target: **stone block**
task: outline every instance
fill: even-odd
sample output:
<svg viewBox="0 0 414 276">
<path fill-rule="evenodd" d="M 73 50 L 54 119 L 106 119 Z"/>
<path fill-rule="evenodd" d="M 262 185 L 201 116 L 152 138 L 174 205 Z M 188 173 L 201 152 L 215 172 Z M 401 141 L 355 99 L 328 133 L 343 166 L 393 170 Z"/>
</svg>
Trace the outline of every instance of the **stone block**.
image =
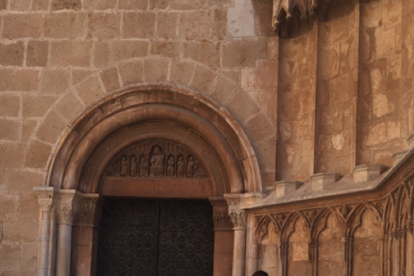
<svg viewBox="0 0 414 276">
<path fill-rule="evenodd" d="M 407 150 L 403 150 L 401 151 L 400 151 L 393 153 L 391 157 L 392 157 L 393 161 L 393 166 L 395 166 L 406 156 L 409 151 Z"/>
<path fill-rule="evenodd" d="M 180 45 L 178 42 L 158 41 L 153 41 L 151 45 L 151 55 L 158 55 L 173 58 L 178 58 L 180 54 Z"/>
<path fill-rule="evenodd" d="M 148 5 L 148 1 L 146 0 L 119 0 L 118 8 L 120 9 L 129 10 L 147 10 Z M 152 2 L 156 2 L 156 0 L 151 0 L 150 3 L 151 4 Z"/>
<path fill-rule="evenodd" d="M 25 147 L 23 144 L 12 143 L 8 142 L 0 142 L 0 167 L 5 168 L 20 168 L 23 162 Z"/>
<path fill-rule="evenodd" d="M 25 14 L 8 14 L 3 17 L 3 26 L 2 37 L 7 39 L 26 38 L 38 38 L 42 36 L 43 30 L 43 14 Z"/>
<path fill-rule="evenodd" d="M 39 208 L 37 195 L 34 191 L 27 193 L 20 193 L 19 200 L 19 208 L 18 206 L 19 214 L 19 221 L 22 221 L 26 223 L 33 223 L 34 225 L 38 222 L 39 218 Z"/>
<path fill-rule="evenodd" d="M 96 71 L 97 70 L 89 69 L 72 69 L 71 76 L 72 74 L 71 81 L 72 85 L 76 85 L 85 80 L 95 73 Z"/>
<path fill-rule="evenodd" d="M 143 78 L 144 74 L 143 69 L 144 71 L 143 62 L 141 61 L 134 61 L 136 62 L 132 62 L 124 64 L 119 66 L 119 72 L 124 85 L 125 86 L 131 85 L 143 82 Z"/>
<path fill-rule="evenodd" d="M 35 243 L 37 239 L 38 231 L 33 230 L 38 228 L 38 223 L 28 222 L 7 222 L 5 223 L 4 224 L 4 241 L 16 243 L 23 243 L 27 242 L 31 243 Z"/>
<path fill-rule="evenodd" d="M 44 36 L 48 38 L 56 38 L 61 39 L 66 38 L 70 39 L 81 38 L 85 36 L 85 29 L 87 18 L 86 13 L 75 12 L 77 13 L 69 12 L 57 13 L 53 13 L 45 14 L 44 23 Z"/>
<path fill-rule="evenodd" d="M 157 19 L 157 29 L 156 33 L 157 37 L 163 38 L 166 39 L 171 39 L 176 38 L 177 34 L 178 13 L 174 13 L 168 12 L 170 13 L 159 13 Z"/>
<path fill-rule="evenodd" d="M 225 38 L 227 34 L 227 9 L 223 8 L 224 9 L 215 9 L 213 18 L 214 17 L 212 25 L 212 34 L 211 39 L 221 40 L 225 39 Z"/>
<path fill-rule="evenodd" d="M 39 169 L 45 168 L 50 155 L 52 150 L 50 146 L 41 142 L 37 141 L 32 141 L 29 145 L 29 147 L 26 158 L 25 165 L 26 167 L 31 168 L 41 168 Z"/>
<path fill-rule="evenodd" d="M 17 43 L 4 44 L 0 44 L 0 65 L 7 66 L 22 66 L 23 64 L 24 52 L 24 46 L 23 42 L 15 42 Z"/>
<path fill-rule="evenodd" d="M 220 64 L 219 44 L 215 44 L 207 42 L 203 42 L 199 43 L 190 42 L 184 44 L 184 57 L 192 59 L 205 65 L 212 68 L 218 68 Z"/>
<path fill-rule="evenodd" d="M 362 183 L 367 182 L 376 178 L 384 171 L 386 170 L 386 167 L 380 164 L 365 164 L 357 166 L 353 169 L 353 179 L 355 183 Z"/>
<path fill-rule="evenodd" d="M 15 268 L 19 267 L 20 246 L 19 244 L 9 244 L 3 243 L 1 244 L 0 245 L 0 267 L 2 270 L 4 269 L 11 268 Z M 10 273 L 5 275 L 16 275 Z M 2 273 L 4 275 L 3 271 Z"/>
<path fill-rule="evenodd" d="M 0 116 L 3 117 L 16 117 L 19 115 L 20 109 L 20 98 L 18 95 L 6 94 L 4 95 L 0 95 Z"/>
<path fill-rule="evenodd" d="M 144 78 L 146 82 L 162 82 L 167 80 L 169 65 L 169 61 L 165 59 L 148 59 L 144 61 L 144 70 L 145 78 Z"/>
<path fill-rule="evenodd" d="M 94 63 L 95 67 L 103 67 L 108 65 L 109 64 L 110 52 L 110 47 L 108 42 L 106 41 L 98 41 L 94 43 Z"/>
<path fill-rule="evenodd" d="M 60 98 L 54 110 L 61 115 L 69 122 L 71 122 L 75 120 L 80 114 L 84 109 L 84 105 L 79 98 L 75 93 L 75 92 L 70 91 L 72 92 L 66 94 L 64 97 Z"/>
<path fill-rule="evenodd" d="M 205 5 L 206 1 L 207 0 L 170 0 L 170 8 L 174 10 L 186 10 L 199 9 L 201 8 Z"/>
<path fill-rule="evenodd" d="M 239 88 L 238 85 L 233 82 L 222 76 L 219 76 L 217 80 L 216 84 L 214 88 L 211 92 L 211 97 L 215 99 L 219 104 L 224 105 L 230 101 L 234 96 L 236 92 Z"/>
<path fill-rule="evenodd" d="M 37 121 L 35 120 L 23 120 L 22 127 L 22 131 L 20 139 L 23 143 L 24 142 L 30 139 L 37 125 Z"/>
<path fill-rule="evenodd" d="M 6 186 L 8 192 L 11 193 L 20 194 L 24 192 L 32 192 L 34 187 L 42 186 L 44 174 L 37 172 L 17 169 L 19 170 L 8 170 L 8 182 Z M 34 201 L 37 202 L 37 200 Z"/>
<path fill-rule="evenodd" d="M 211 36 L 213 17 L 212 11 L 207 9 L 197 11 L 193 12 L 183 13 L 180 18 L 179 25 L 179 37 L 183 39 L 192 40 L 208 40 Z"/>
<path fill-rule="evenodd" d="M 240 89 L 238 89 L 231 100 L 226 104 L 226 107 L 231 114 L 238 120 L 241 121 L 245 121 L 255 114 L 256 114 L 260 111 L 258 106 L 255 100 L 251 97 L 249 93 Z M 275 150 L 272 154 L 274 155 Z"/>
<path fill-rule="evenodd" d="M 37 11 L 47 11 L 49 6 L 49 0 L 33 0 L 32 3 L 32 10 Z"/>
<path fill-rule="evenodd" d="M 168 0 L 153 0 L 149 2 L 150 6 L 150 9 L 160 9 L 158 10 L 166 9 L 168 8 L 170 1 Z"/>
<path fill-rule="evenodd" d="M 57 98 L 53 96 L 35 95 L 37 96 L 27 95 L 23 95 L 22 98 L 22 113 L 23 117 L 27 118 L 38 117 L 43 117 L 55 102 Z"/>
<path fill-rule="evenodd" d="M 61 10 L 66 10 L 64 9 L 71 10 L 79 10 L 83 7 L 82 6 L 81 0 L 52 0 L 51 7 L 52 11 Z"/>
<path fill-rule="evenodd" d="M 16 196 L 12 195 L 0 195 L 0 210 L 2 210 L 2 212 L 0 212 L 0 221 L 5 222 L 12 221 L 16 221 L 16 217 L 18 208 L 18 202 Z"/>
<path fill-rule="evenodd" d="M 101 97 L 103 96 L 104 92 L 100 82 L 99 77 L 95 76 L 89 78 L 83 82 L 79 84 L 76 88 L 78 95 L 83 102 L 88 105 L 96 101 Z"/>
<path fill-rule="evenodd" d="M 259 62 L 256 68 L 256 74 L 255 78 L 256 82 L 256 89 L 259 90 L 263 91 L 270 90 L 274 91 L 277 89 L 278 83 L 278 66 L 279 66 L 278 62 L 266 61 L 262 61 L 264 62 Z"/>
<path fill-rule="evenodd" d="M 270 137 L 276 133 L 274 126 L 272 126 L 268 118 L 262 113 L 258 113 L 258 114 L 252 117 L 247 121 L 245 123 L 245 128 L 248 134 L 254 142 L 258 142 L 262 140 L 266 139 Z"/>
<path fill-rule="evenodd" d="M 267 55 L 267 40 L 260 38 L 258 39 L 240 40 L 236 40 L 226 43 L 223 47 L 223 59 L 222 64 L 223 68 L 246 67 L 254 67 L 257 60 L 261 59 L 265 59 Z"/>
<path fill-rule="evenodd" d="M 5 0 L 0 0 L 0 10 L 4 10 L 7 9 L 7 2 L 9 1 Z"/>
<path fill-rule="evenodd" d="M 113 61 L 116 62 L 126 59 L 132 58 L 143 57 L 148 55 L 148 42 L 144 41 L 122 40 L 117 41 L 113 42 L 112 47 Z"/>
<path fill-rule="evenodd" d="M 206 68 L 201 66 L 197 66 L 195 70 L 195 72 L 191 85 L 191 87 L 204 93 L 208 93 L 216 77 L 216 76 L 212 70 Z"/>
<path fill-rule="evenodd" d="M 43 67 L 47 65 L 48 59 L 49 43 L 46 41 L 29 41 L 28 44 L 27 48 L 26 61 L 26 65 L 32 67 L 39 67 L 37 66 Z"/>
<path fill-rule="evenodd" d="M 274 193 L 276 197 L 281 197 L 296 190 L 303 185 L 303 182 L 295 181 L 283 180 L 285 181 L 281 181 L 275 182 L 275 186 Z"/>
<path fill-rule="evenodd" d="M 326 186 L 334 183 L 338 181 L 342 176 L 341 174 L 335 173 L 330 173 L 325 172 L 321 173 L 318 173 L 310 176 L 311 186 L 313 191 L 317 191 L 325 189 Z"/>
<path fill-rule="evenodd" d="M 120 86 L 119 80 L 118 71 L 116 67 L 112 67 L 100 73 L 100 77 L 105 88 L 107 93 L 111 92 L 119 88 Z"/>
<path fill-rule="evenodd" d="M 37 252 L 38 244 L 36 243 L 23 243 L 21 246 L 20 263 L 20 267 L 25 269 L 26 270 L 32 270 L 32 271 L 36 268 L 37 258 Z M 27 274 L 30 275 L 34 275 L 32 274 Z"/>
<path fill-rule="evenodd" d="M 61 69 L 49 69 L 43 71 L 42 79 L 41 84 L 41 91 L 39 91 L 43 94 L 58 95 L 65 93 L 69 86 L 69 81 L 70 75 L 68 71 L 69 70 Z"/>
<path fill-rule="evenodd" d="M 69 66 L 89 67 L 90 65 L 91 48 L 92 44 L 88 41 L 55 41 L 51 43 L 51 48 L 50 61 L 51 65 L 64 67 Z"/>
<path fill-rule="evenodd" d="M 125 13 L 123 16 L 123 37 L 128 38 L 148 38 L 153 37 L 155 30 L 155 13 L 149 12 L 143 13 Z"/>
<path fill-rule="evenodd" d="M 39 75 L 39 71 L 34 69 L 18 69 L 4 68 L 0 68 L 0 91 L 38 91 Z"/>
<path fill-rule="evenodd" d="M 89 36 L 94 38 L 103 39 L 110 39 L 115 38 L 120 36 L 121 15 L 116 13 L 96 12 L 89 14 Z"/>
<path fill-rule="evenodd" d="M 16 141 L 19 139 L 20 131 L 20 125 L 19 121 L 11 119 L 5 119 L 1 118 L 0 121 L 0 140 Z"/>
<path fill-rule="evenodd" d="M 59 114 L 56 113 L 52 111 L 48 113 L 48 114 L 38 129 L 36 135 L 40 140 L 54 144 L 65 129 L 66 128 L 66 124 Z M 45 159 L 44 156 L 43 159 Z M 40 150 L 39 153 L 40 155 Z"/>
<path fill-rule="evenodd" d="M 232 0 L 207 0 L 207 6 L 211 7 L 212 6 L 230 6 L 232 4 Z"/>
<path fill-rule="evenodd" d="M 194 67 L 195 67 L 194 63 L 186 62 L 182 62 L 173 60 L 171 66 L 170 81 L 177 82 L 186 85 L 188 85 L 191 80 L 194 73 Z"/>
<path fill-rule="evenodd" d="M 115 9 L 117 5 L 118 0 L 88 0 L 83 3 L 83 7 L 84 9 L 93 11 L 100 10 L 104 10 Z"/>
</svg>

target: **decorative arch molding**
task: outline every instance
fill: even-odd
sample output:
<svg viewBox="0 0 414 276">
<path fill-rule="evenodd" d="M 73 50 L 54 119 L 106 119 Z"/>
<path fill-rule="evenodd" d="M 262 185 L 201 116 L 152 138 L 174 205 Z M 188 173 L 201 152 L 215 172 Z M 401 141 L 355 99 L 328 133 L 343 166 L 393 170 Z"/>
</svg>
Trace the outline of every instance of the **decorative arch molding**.
<svg viewBox="0 0 414 276">
<path fill-rule="evenodd" d="M 86 193 L 96 193 L 99 189 L 99 180 L 102 176 L 102 168 L 106 166 L 93 159 L 102 160 L 100 153 L 104 152 L 108 154 L 106 162 L 118 152 L 114 149 L 103 151 L 98 151 L 102 145 L 114 143 L 131 130 L 143 139 L 145 135 L 138 135 L 145 127 L 147 138 L 152 138 L 169 136 L 182 143 L 207 160 L 209 174 L 216 186 L 217 195 L 225 193 L 233 193 L 254 192 L 262 190 L 260 173 L 257 159 L 251 143 L 242 128 L 232 116 L 223 108 L 216 104 L 210 99 L 192 90 L 170 85 L 138 85 L 108 96 L 93 106 L 73 123 L 71 128 L 63 137 L 49 166 L 50 167 L 46 180 L 46 185 L 61 189 L 74 189 Z M 128 138 L 132 144 L 135 140 L 132 134 Z M 155 122 L 154 127 L 144 123 Z"/>
</svg>

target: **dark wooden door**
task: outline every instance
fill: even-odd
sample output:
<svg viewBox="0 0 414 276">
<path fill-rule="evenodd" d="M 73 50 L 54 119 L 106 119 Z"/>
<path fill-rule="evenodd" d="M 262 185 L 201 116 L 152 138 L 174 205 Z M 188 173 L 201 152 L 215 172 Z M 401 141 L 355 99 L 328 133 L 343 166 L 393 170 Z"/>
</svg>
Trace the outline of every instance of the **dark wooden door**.
<svg viewBox="0 0 414 276">
<path fill-rule="evenodd" d="M 196 275 L 203 276 L 213 276 L 213 268 L 214 234 L 212 216 L 212 207 L 208 201 L 184 200 L 162 200 L 127 198 L 107 198 L 103 205 L 102 216 L 100 224 L 98 243 L 98 253 L 97 276 L 192 276 Z"/>
</svg>

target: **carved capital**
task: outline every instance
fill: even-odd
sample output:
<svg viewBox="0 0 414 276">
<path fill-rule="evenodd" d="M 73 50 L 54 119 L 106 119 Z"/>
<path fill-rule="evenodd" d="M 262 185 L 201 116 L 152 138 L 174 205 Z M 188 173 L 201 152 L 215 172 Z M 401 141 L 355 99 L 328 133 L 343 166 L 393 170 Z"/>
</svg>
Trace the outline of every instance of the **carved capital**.
<svg viewBox="0 0 414 276">
<path fill-rule="evenodd" d="M 52 210 L 54 197 L 54 191 L 53 187 L 35 187 L 34 190 L 37 194 L 39 207 L 40 207 L 41 211 L 45 212 L 49 212 Z"/>
<path fill-rule="evenodd" d="M 230 213 L 230 217 L 234 227 L 234 229 L 246 229 L 247 223 L 247 215 L 245 211 L 243 210 L 232 210 Z"/>
<path fill-rule="evenodd" d="M 215 214 L 214 212 L 213 218 L 214 222 L 215 230 L 231 230 L 233 227 L 232 221 L 228 213 L 224 212 L 216 212 Z"/>
<path fill-rule="evenodd" d="M 56 212 L 57 212 L 58 224 L 61 224 L 72 225 L 74 218 L 76 213 L 79 208 L 79 197 L 76 192 L 77 191 L 71 190 L 60 190 L 57 195 L 57 199 L 55 204 Z"/>
<path fill-rule="evenodd" d="M 79 226 L 88 226 L 93 227 L 97 225 L 97 205 L 99 197 L 99 195 L 97 194 L 93 194 L 89 195 L 84 195 L 80 197 L 79 202 L 79 208 L 75 215 L 74 224 L 78 225 Z"/>
</svg>

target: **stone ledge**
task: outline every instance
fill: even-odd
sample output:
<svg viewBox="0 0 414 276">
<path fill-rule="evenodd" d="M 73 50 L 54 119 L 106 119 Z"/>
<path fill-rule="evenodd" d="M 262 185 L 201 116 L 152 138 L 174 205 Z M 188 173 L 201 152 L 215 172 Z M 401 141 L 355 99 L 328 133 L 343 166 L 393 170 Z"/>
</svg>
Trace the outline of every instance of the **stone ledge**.
<svg viewBox="0 0 414 276">
<path fill-rule="evenodd" d="M 362 165 L 356 166 L 353 170 L 353 179 L 355 183 L 362 183 L 367 182 L 374 179 L 380 175 L 381 173 L 387 169 L 387 167 L 381 164 L 364 164 Z"/>
<path fill-rule="evenodd" d="M 275 182 L 275 186 L 273 193 L 274 193 L 276 197 L 281 197 L 287 194 L 296 190 L 303 185 L 303 182 L 288 180 L 285 180 L 281 181 Z"/>
<path fill-rule="evenodd" d="M 401 151 L 400 151 L 393 153 L 391 157 L 392 157 L 393 161 L 393 166 L 395 166 L 405 157 L 408 152 L 408 150 L 403 150 Z"/>
<path fill-rule="evenodd" d="M 337 173 L 329 173 L 326 172 L 322 173 L 318 173 L 311 176 L 310 177 L 311 184 L 312 190 L 316 191 L 325 189 L 326 186 L 333 183 L 337 182 L 341 177 L 342 179 L 342 175 Z"/>
</svg>

